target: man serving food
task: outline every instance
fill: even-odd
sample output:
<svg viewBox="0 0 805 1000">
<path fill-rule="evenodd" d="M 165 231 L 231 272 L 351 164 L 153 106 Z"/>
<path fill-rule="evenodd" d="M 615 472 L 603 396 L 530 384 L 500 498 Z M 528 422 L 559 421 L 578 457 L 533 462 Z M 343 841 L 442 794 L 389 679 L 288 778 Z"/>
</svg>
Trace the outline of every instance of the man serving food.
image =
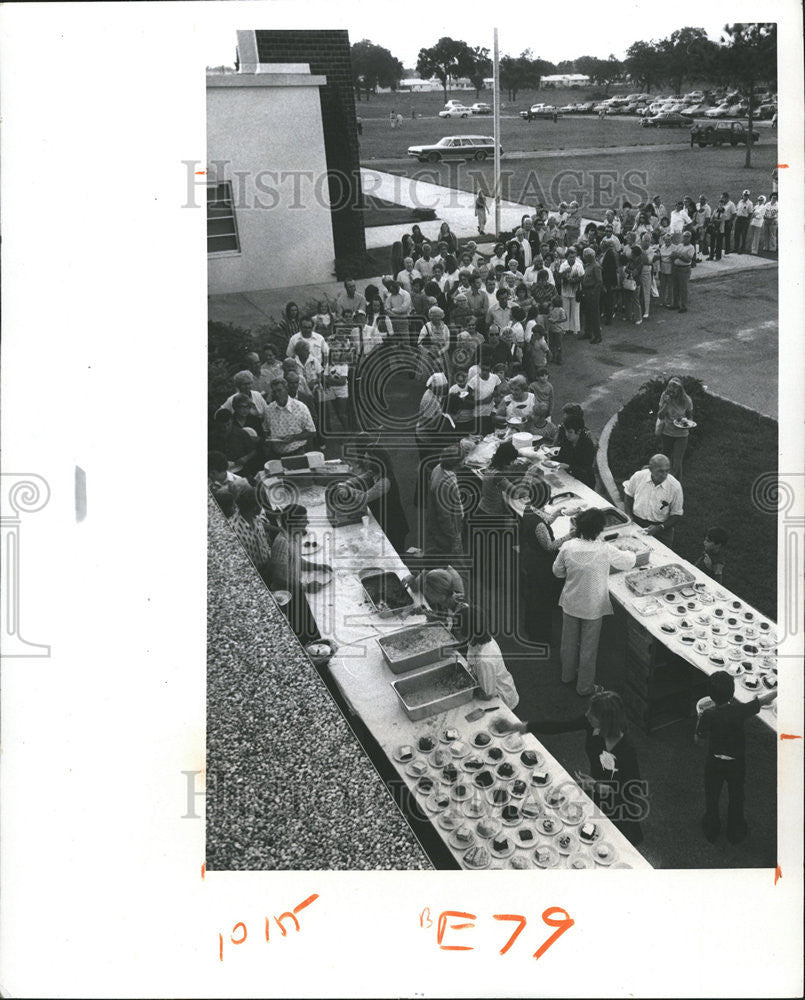
<svg viewBox="0 0 805 1000">
<path fill-rule="evenodd" d="M 644 528 L 646 533 L 655 537 L 669 547 L 673 547 L 674 528 L 683 515 L 683 492 L 680 482 L 670 474 L 671 463 L 667 456 L 657 453 L 650 459 L 648 467 L 637 471 L 624 484 L 624 497 L 626 511 L 636 524 Z"/>
</svg>

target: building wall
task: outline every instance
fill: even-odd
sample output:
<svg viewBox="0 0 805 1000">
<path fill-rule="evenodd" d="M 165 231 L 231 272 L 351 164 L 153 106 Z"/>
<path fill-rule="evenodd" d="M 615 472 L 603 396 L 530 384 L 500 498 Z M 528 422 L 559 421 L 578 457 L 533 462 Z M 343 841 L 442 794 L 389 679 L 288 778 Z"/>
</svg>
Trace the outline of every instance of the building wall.
<svg viewBox="0 0 805 1000">
<path fill-rule="evenodd" d="M 321 30 L 302 31 L 255 30 L 258 63 L 262 65 L 273 63 L 308 63 L 312 74 L 326 75 L 327 83 L 320 90 L 327 166 L 331 172 L 330 189 L 333 220 L 333 232 L 336 257 L 346 259 L 365 252 L 365 241 L 360 163 L 349 37 L 347 30 Z"/>
<path fill-rule="evenodd" d="M 207 77 L 207 181 L 231 181 L 241 252 L 208 256 L 208 286 L 211 294 L 284 287 L 306 283 L 331 281 L 334 273 L 334 250 L 319 92 L 316 77 L 305 81 L 302 75 L 265 75 L 259 76 L 237 75 L 223 78 Z M 283 181 L 269 177 L 265 172 L 300 172 L 299 198 L 294 196 L 294 178 Z M 260 190 L 258 184 L 277 193 Z"/>
</svg>

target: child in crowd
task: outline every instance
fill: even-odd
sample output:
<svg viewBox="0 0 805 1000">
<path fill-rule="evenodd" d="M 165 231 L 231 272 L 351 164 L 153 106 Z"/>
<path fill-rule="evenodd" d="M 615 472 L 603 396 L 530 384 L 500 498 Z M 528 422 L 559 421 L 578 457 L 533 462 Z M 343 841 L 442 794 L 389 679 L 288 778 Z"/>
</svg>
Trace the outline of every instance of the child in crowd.
<svg viewBox="0 0 805 1000">
<path fill-rule="evenodd" d="M 543 365 L 536 369 L 534 381 L 529 386 L 529 391 L 533 393 L 545 416 L 550 419 L 552 415 L 554 404 L 554 392 L 553 387 L 548 378 L 549 373 L 548 368 Z"/>
<path fill-rule="evenodd" d="M 455 371 L 455 383 L 449 388 L 446 411 L 453 420 L 456 430 L 466 433 L 472 433 L 475 420 L 475 403 L 474 392 L 468 385 L 468 371 L 462 368 Z"/>
<path fill-rule="evenodd" d="M 724 579 L 724 567 L 725 563 L 724 550 L 728 540 L 727 532 L 723 528 L 713 527 L 708 530 L 703 541 L 703 552 L 694 565 L 711 577 L 718 583 L 723 585 Z"/>
<path fill-rule="evenodd" d="M 562 339 L 567 321 L 567 313 L 563 307 L 561 295 L 556 295 L 553 299 L 547 316 L 548 322 L 548 342 L 554 363 L 562 365 Z"/>
<path fill-rule="evenodd" d="M 545 322 L 546 318 L 543 313 L 530 323 L 526 335 L 528 339 L 527 368 L 528 373 L 534 378 L 539 378 L 538 374 L 541 369 L 545 369 L 547 375 L 547 363 L 553 357 L 546 337 Z"/>
<path fill-rule="evenodd" d="M 776 691 L 767 691 L 749 702 L 737 702 L 734 697 L 735 684 L 732 676 L 724 669 L 711 675 L 708 681 L 708 697 L 701 700 L 697 706 L 698 718 L 696 730 L 696 742 L 708 738 L 708 747 L 704 773 L 706 811 L 702 823 L 705 836 L 710 843 L 714 843 L 719 835 L 721 827 L 719 812 L 719 803 L 722 787 L 725 782 L 728 788 L 727 839 L 732 843 L 738 843 L 746 837 L 748 830 L 744 816 L 745 752 L 745 739 L 744 728 L 747 719 L 756 714 L 776 697 Z"/>
<path fill-rule="evenodd" d="M 480 698 L 486 700 L 499 697 L 509 709 L 514 710 L 519 703 L 519 696 L 512 676 L 508 670 L 498 643 L 492 638 L 483 612 L 477 607 L 472 607 L 468 616 L 469 626 L 469 637 L 466 656 L 468 668 L 478 682 L 481 689 Z"/>
</svg>

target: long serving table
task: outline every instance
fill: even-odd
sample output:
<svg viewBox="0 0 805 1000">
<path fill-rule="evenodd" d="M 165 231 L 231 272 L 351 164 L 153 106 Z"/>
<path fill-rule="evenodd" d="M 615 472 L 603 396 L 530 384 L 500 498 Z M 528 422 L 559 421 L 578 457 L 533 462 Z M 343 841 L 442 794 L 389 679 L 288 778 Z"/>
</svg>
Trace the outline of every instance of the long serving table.
<svg viewBox="0 0 805 1000">
<path fill-rule="evenodd" d="M 322 637 L 333 640 L 340 647 L 329 663 L 330 674 L 353 713 L 364 723 L 461 868 L 550 868 L 651 867 L 534 736 L 496 735 L 492 720 L 520 721 L 500 701 L 473 700 L 450 710 L 413 722 L 405 713 L 390 682 L 418 675 L 421 669 L 395 676 L 387 665 L 376 639 L 410 625 L 426 622 L 422 597 L 410 612 L 383 618 L 372 606 L 358 579 L 361 570 L 373 566 L 405 578 L 409 571 L 371 514 L 361 523 L 332 527 L 327 518 L 323 487 L 300 479 L 295 498 L 307 507 L 309 523 L 307 556 L 316 562 L 330 564 L 335 572 L 331 583 L 307 598 Z M 470 724 L 465 717 L 473 708 L 497 705 L 497 710 Z M 591 840 L 585 844 L 578 834 L 590 824 Z M 477 733 L 485 733 L 485 746 L 472 744 Z M 410 758 L 399 750 L 410 747 Z M 466 663 L 458 653 L 449 656 Z M 521 758 L 527 749 L 535 756 Z"/>
<path fill-rule="evenodd" d="M 617 531 L 618 538 L 632 538 L 649 549 L 649 569 L 674 564 L 680 565 L 694 578 L 690 587 L 698 592 L 694 596 L 667 601 L 660 595 L 662 609 L 645 616 L 638 609 L 641 599 L 630 590 L 626 582 L 627 572 L 612 572 L 609 579 L 610 594 L 625 615 L 627 624 L 627 666 L 632 666 L 631 677 L 638 692 L 648 699 L 654 668 L 667 666 L 668 654 L 681 659 L 707 676 L 721 669 L 728 669 L 736 678 L 736 699 L 746 702 L 769 689 L 764 678 L 777 678 L 777 629 L 775 623 L 654 538 L 633 523 Z M 606 499 L 574 478 L 564 467 L 546 466 L 547 452 L 540 448 L 533 456 L 554 494 L 572 491 L 584 506 L 603 508 L 612 506 Z M 488 434 L 467 457 L 467 463 L 479 470 L 489 461 L 500 439 Z M 776 701 L 760 710 L 759 716 L 772 730 L 777 728 Z M 552 526 L 559 538 L 570 530 L 570 517 L 559 516 Z M 513 499 L 508 504 L 519 517 L 526 507 L 522 500 Z M 746 681 L 757 681 L 757 688 L 746 687 Z M 695 642 L 682 642 L 682 636 L 690 636 Z M 710 657 L 720 657 L 723 663 L 716 662 Z M 743 637 L 744 643 L 736 642 L 737 637 Z M 685 612 L 675 613 L 682 606 Z"/>
</svg>

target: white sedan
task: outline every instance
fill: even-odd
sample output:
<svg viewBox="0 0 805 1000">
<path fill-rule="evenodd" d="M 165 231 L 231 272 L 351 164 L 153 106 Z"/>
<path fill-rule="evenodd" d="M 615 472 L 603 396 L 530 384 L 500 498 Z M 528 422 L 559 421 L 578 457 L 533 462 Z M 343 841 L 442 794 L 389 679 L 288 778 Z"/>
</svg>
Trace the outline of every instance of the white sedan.
<svg viewBox="0 0 805 1000">
<path fill-rule="evenodd" d="M 446 107 L 438 113 L 440 118 L 466 118 L 472 115 L 472 108 L 461 105 L 457 106 Z"/>
</svg>

